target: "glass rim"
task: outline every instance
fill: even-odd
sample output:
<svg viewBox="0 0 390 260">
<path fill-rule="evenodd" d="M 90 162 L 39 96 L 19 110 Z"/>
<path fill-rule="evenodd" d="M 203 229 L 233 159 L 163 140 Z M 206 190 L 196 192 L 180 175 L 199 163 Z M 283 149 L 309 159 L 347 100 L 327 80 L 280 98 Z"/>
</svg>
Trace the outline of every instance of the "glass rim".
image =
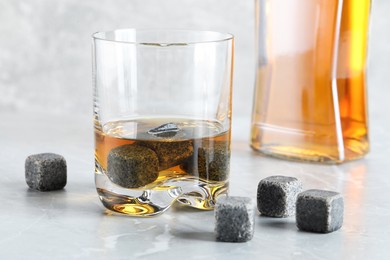
<svg viewBox="0 0 390 260">
<path fill-rule="evenodd" d="M 91 35 L 94 40 L 105 41 L 109 42 L 136 45 L 164 46 L 180 46 L 200 44 L 215 43 L 229 41 L 234 39 L 234 35 L 230 33 L 221 32 L 208 30 L 202 30 L 180 29 L 148 29 L 124 28 L 122 29 L 117 29 L 106 31 L 99 31 L 95 32 Z M 179 33 L 177 32 L 186 33 L 208 33 L 215 34 L 215 40 L 186 41 L 188 42 L 180 41 L 159 42 L 157 41 L 132 41 L 118 40 L 110 39 L 103 36 L 108 33 L 121 32 L 119 31 L 146 32 L 152 32 Z"/>
</svg>

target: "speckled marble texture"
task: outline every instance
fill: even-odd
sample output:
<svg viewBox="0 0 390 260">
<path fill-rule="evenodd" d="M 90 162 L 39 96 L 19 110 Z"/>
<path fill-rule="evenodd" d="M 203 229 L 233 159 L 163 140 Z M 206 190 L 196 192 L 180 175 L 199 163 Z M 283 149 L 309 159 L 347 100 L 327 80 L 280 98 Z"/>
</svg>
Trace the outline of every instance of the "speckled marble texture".
<svg viewBox="0 0 390 260">
<path fill-rule="evenodd" d="M 368 72 L 371 151 L 364 159 L 337 166 L 327 166 L 290 162 L 263 157 L 252 151 L 248 144 L 254 70 L 253 65 L 253 1 L 213 0 L 150 0 L 114 1 L 0 0 L 0 172 L 0 259 L 219 259 L 390 259 L 388 245 L 390 241 L 390 174 L 390 122 L 388 114 L 390 110 L 390 72 L 390 35 L 386 32 L 390 25 L 390 0 L 373 0 Z M 108 212 L 102 206 L 95 191 L 93 173 L 93 146 L 90 34 L 94 31 L 122 27 L 171 27 L 209 29 L 233 32 L 236 36 L 233 129 L 231 172 L 231 196 L 256 196 L 258 180 L 273 175 L 285 175 L 297 177 L 306 187 L 338 191 L 344 196 L 345 211 L 343 228 L 326 236 L 297 231 L 294 217 L 279 219 L 256 216 L 255 237 L 245 244 L 220 243 L 214 241 L 214 212 L 204 212 L 181 207 L 174 207 L 159 217 L 143 219 L 126 217 Z M 44 193 L 29 190 L 24 180 L 24 161 L 29 154 L 51 152 L 64 155 L 68 165 L 68 183 L 64 190 Z"/>
<path fill-rule="evenodd" d="M 154 259 L 163 255 L 164 259 L 182 257 L 189 259 L 252 259 L 264 256 L 269 259 L 386 259 L 390 257 L 387 247 L 390 240 L 389 224 L 390 208 L 390 177 L 387 170 L 390 166 L 388 158 L 390 138 L 390 122 L 384 120 L 385 115 L 372 118 L 372 151 L 365 159 L 336 166 L 328 166 L 289 162 L 260 156 L 249 148 L 245 125 L 249 123 L 249 118 L 236 118 L 234 122 L 231 169 L 231 195 L 256 197 L 257 184 L 260 179 L 273 175 L 285 175 L 297 177 L 307 187 L 337 191 L 343 194 L 345 201 L 344 225 L 339 231 L 324 235 L 301 232 L 296 228 L 294 217 L 279 219 L 256 216 L 255 234 L 252 240 L 243 244 L 214 242 L 214 214 L 210 211 L 205 212 L 183 207 L 174 207 L 157 218 L 131 218 L 106 211 L 98 199 L 93 180 L 93 139 L 91 118 L 82 116 L 62 116 L 2 113 L 0 123 L 1 134 L 0 145 L 0 231 L 0 259 L 7 259 L 109 259 L 126 259 L 130 256 L 135 259 Z M 24 160 L 30 153 L 53 152 L 64 155 L 68 164 L 68 183 L 64 190 L 44 193 L 29 190 L 24 180 Z"/>
</svg>

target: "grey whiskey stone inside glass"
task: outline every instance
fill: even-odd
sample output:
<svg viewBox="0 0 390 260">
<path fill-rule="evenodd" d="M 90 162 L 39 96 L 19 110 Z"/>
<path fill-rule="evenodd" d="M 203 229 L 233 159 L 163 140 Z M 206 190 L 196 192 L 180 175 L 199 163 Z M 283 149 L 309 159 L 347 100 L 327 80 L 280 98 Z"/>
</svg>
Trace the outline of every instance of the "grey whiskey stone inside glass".
<svg viewBox="0 0 390 260">
<path fill-rule="evenodd" d="M 215 232 L 217 241 L 228 242 L 244 242 L 248 241 L 252 239 L 254 233 L 255 213 L 255 203 L 253 199 L 246 197 L 221 196 L 217 200 L 215 208 L 215 218 L 216 222 L 215 227 Z"/>
<path fill-rule="evenodd" d="M 340 229 L 343 223 L 344 205 L 343 197 L 339 193 L 331 191 L 313 189 L 303 192 L 298 195 L 296 210 L 296 221 L 297 227 L 301 230 L 322 233 L 328 233 Z"/>
<path fill-rule="evenodd" d="M 136 188 L 144 186 L 156 180 L 158 176 L 158 158 L 155 152 L 147 147 L 132 144 L 130 145 L 125 145 L 114 148 L 109 153 L 107 161 L 107 175 L 111 181 L 120 186 L 127 188 Z"/>
<path fill-rule="evenodd" d="M 303 186 L 301 182 L 297 179 L 293 177 L 281 176 L 270 176 L 260 181 L 258 185 L 257 196 L 257 206 L 260 213 L 265 216 L 274 217 L 284 217 L 293 216 L 295 213 L 296 199 L 298 194 L 302 192 Z"/>
<path fill-rule="evenodd" d="M 201 141 L 199 142 L 194 142 L 194 152 L 195 156 L 191 158 L 192 159 L 184 163 L 183 168 L 185 170 L 191 174 L 210 181 L 223 181 L 228 179 L 230 166 L 230 152 L 229 143 L 226 141 L 214 141 L 211 146 L 210 143 Z"/>
<path fill-rule="evenodd" d="M 149 130 L 148 133 L 159 137 L 171 137 L 175 136 L 180 129 L 179 129 L 178 125 L 172 122 L 164 124 Z"/>
<path fill-rule="evenodd" d="M 43 191 L 47 191 L 58 190 L 64 188 L 67 182 L 67 167 L 65 159 L 60 155 L 52 153 L 42 153 L 28 156 L 25 162 L 25 177 L 27 185 L 32 189 Z"/>
<path fill-rule="evenodd" d="M 164 170 L 182 163 L 193 155 L 193 148 L 192 141 L 188 140 L 168 142 L 154 141 L 155 140 L 149 141 L 137 141 L 137 145 L 141 146 L 146 147 L 154 151 L 157 156 L 159 165 L 159 171 Z"/>
</svg>

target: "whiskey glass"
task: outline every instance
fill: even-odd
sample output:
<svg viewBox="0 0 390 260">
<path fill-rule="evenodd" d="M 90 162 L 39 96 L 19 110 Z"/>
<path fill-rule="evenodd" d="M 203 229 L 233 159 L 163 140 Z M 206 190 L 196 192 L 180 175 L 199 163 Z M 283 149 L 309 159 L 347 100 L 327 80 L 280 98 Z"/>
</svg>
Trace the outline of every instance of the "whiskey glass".
<svg viewBox="0 0 390 260">
<path fill-rule="evenodd" d="M 121 29 L 107 32 L 98 32 L 93 35 L 93 78 L 94 100 L 95 154 L 95 181 L 100 200 L 108 209 L 134 216 L 153 216 L 163 212 L 176 202 L 192 207 L 208 210 L 213 209 L 217 196 L 227 193 L 229 175 L 233 53 L 233 35 L 210 31 Z"/>
</svg>

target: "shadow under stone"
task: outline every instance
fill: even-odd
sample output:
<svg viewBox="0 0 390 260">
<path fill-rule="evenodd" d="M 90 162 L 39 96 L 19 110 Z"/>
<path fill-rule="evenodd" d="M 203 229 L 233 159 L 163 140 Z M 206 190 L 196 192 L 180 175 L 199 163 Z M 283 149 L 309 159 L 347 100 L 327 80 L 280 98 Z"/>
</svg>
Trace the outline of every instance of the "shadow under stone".
<svg viewBox="0 0 390 260">
<path fill-rule="evenodd" d="M 191 240 L 202 241 L 210 241 L 214 242 L 216 241 L 215 236 L 213 232 L 203 232 L 199 231 L 193 232 L 185 232 L 179 231 L 181 232 L 176 232 L 172 235 L 181 239 Z"/>
<path fill-rule="evenodd" d="M 279 229 L 290 230 L 298 230 L 295 223 L 295 220 L 291 218 L 273 218 L 260 215 L 259 215 L 256 221 L 259 226 L 264 227 Z"/>
</svg>

